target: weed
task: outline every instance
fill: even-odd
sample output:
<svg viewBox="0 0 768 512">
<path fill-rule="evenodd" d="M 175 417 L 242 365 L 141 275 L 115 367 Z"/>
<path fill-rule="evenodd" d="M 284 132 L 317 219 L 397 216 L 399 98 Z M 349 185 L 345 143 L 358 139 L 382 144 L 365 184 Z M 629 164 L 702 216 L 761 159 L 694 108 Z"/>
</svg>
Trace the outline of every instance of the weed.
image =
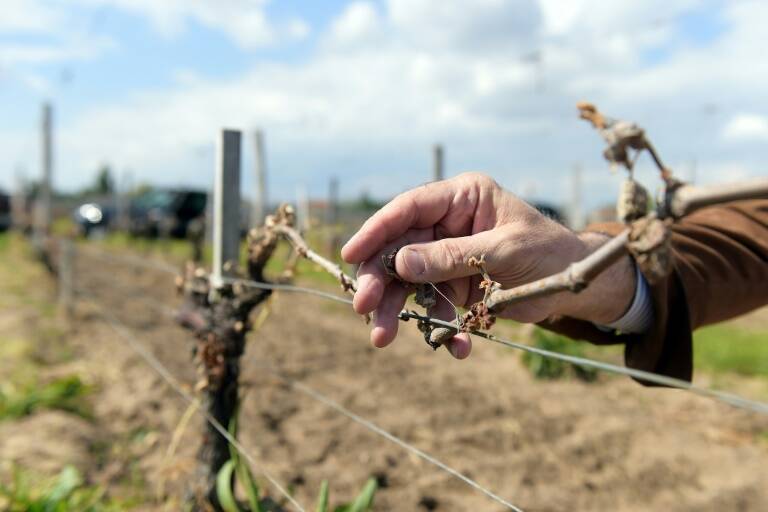
<svg viewBox="0 0 768 512">
<path fill-rule="evenodd" d="M 9 512 L 110 512 L 124 510 L 123 506 L 105 498 L 103 489 L 85 484 L 84 480 L 78 471 L 72 466 L 66 466 L 56 477 L 49 479 L 42 479 L 18 468 L 13 468 L 12 481 L 10 485 L 0 484 L 0 509 Z"/>
<path fill-rule="evenodd" d="M 570 372 L 578 379 L 588 382 L 596 381 L 597 375 L 596 370 L 545 357 L 527 352 L 522 355 L 522 360 L 524 364 L 536 378 L 545 379 L 558 379 L 566 377 Z M 584 357 L 584 349 L 582 345 L 567 338 L 541 329 L 535 329 L 534 334 L 534 347 L 579 357 Z"/>
<path fill-rule="evenodd" d="M 216 490 L 218 501 L 225 512 L 278 512 L 283 509 L 268 497 L 261 497 L 259 487 L 248 464 L 240 455 L 234 446 L 229 443 L 230 458 L 222 467 L 217 475 Z M 370 478 L 355 499 L 348 503 L 337 505 L 334 509 L 329 508 L 329 486 L 327 481 L 322 482 L 318 498 L 316 512 L 367 512 L 371 509 L 378 486 L 376 478 Z M 234 489 L 236 479 L 245 491 L 248 505 L 245 510 L 235 497 Z M 232 436 L 236 438 L 237 428 L 237 411 L 233 417 L 228 430 Z"/>
<path fill-rule="evenodd" d="M 57 409 L 73 413 L 86 418 L 90 418 L 90 412 L 83 400 L 84 396 L 89 393 L 90 387 L 84 384 L 79 377 L 73 375 L 56 379 L 49 383 L 41 385 L 37 384 L 27 385 L 20 388 L 7 384 L 0 387 L 0 420 L 18 418 L 29 415 L 40 409 Z"/>
</svg>

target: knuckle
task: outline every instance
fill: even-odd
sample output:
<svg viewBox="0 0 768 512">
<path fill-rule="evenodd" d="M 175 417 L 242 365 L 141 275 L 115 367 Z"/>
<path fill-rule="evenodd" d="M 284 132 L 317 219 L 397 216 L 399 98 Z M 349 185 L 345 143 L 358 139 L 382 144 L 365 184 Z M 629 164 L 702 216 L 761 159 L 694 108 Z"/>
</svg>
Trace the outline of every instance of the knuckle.
<svg viewBox="0 0 768 512">
<path fill-rule="evenodd" d="M 476 171 L 469 171 L 471 172 L 466 172 L 459 175 L 458 178 L 477 185 L 482 187 L 497 188 L 501 187 L 494 179 L 488 175 L 484 173 Z"/>
<path fill-rule="evenodd" d="M 452 239 L 444 239 L 441 244 L 441 251 L 443 270 L 449 271 L 460 265 L 465 264 L 465 255 L 462 247 Z"/>
</svg>

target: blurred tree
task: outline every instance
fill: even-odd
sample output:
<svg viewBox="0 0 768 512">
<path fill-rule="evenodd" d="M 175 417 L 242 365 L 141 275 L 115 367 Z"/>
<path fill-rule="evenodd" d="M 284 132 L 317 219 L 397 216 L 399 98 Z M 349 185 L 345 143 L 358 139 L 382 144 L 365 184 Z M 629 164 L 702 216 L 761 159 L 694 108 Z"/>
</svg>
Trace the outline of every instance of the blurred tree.
<svg viewBox="0 0 768 512">
<path fill-rule="evenodd" d="M 372 212 L 377 210 L 384 206 L 384 202 L 372 198 L 367 190 L 364 190 L 358 199 L 346 204 L 344 210 Z"/>
<path fill-rule="evenodd" d="M 131 197 L 137 197 L 146 193 L 153 190 L 153 186 L 147 183 L 142 182 L 128 192 Z"/>
<path fill-rule="evenodd" d="M 111 167 L 107 164 L 103 164 L 97 172 L 96 181 L 94 185 L 93 192 L 102 195 L 111 194 L 114 190 L 114 180 L 112 176 Z"/>
<path fill-rule="evenodd" d="M 94 182 L 90 185 L 84 188 L 76 194 L 82 197 L 95 195 L 100 196 L 106 196 L 112 194 L 115 189 L 115 182 L 112 173 L 111 167 L 107 164 L 102 164 L 97 170 Z"/>
</svg>

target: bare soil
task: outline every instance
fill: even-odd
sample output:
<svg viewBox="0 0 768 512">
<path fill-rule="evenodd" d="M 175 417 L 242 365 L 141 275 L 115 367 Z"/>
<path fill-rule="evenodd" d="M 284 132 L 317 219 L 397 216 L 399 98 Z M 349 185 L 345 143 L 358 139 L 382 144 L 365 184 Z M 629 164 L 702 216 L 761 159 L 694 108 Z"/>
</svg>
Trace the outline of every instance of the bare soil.
<svg viewBox="0 0 768 512">
<path fill-rule="evenodd" d="M 333 502 L 350 498 L 372 474 L 380 481 L 375 511 L 492 511 L 505 509 L 472 488 L 289 386 L 263 369 L 267 366 L 308 385 L 478 481 L 482 485 L 528 511 L 593 510 L 632 511 L 660 510 L 673 511 L 768 510 L 768 419 L 680 391 L 642 387 L 626 379 L 602 376 L 596 383 L 535 380 L 519 362 L 519 354 L 476 338 L 472 357 L 462 363 L 426 347 L 414 325 L 402 324 L 398 341 L 383 351 L 369 347 L 366 325 L 346 307 L 314 297 L 283 293 L 274 296 L 269 317 L 250 338 L 243 364 L 245 398 L 240 423 L 240 440 L 268 472 L 294 488 L 297 500 L 311 510 L 322 479 L 330 480 Z M 87 458 L 77 465 L 118 495 L 127 488 L 126 480 L 142 482 L 146 501 L 140 510 L 178 510 L 186 476 L 192 471 L 201 418 L 195 415 L 185 430 L 177 427 L 187 405 L 100 319 L 95 308 L 80 301 L 69 339 L 78 357 L 69 364 L 100 389 L 94 404 L 95 423 L 81 429 L 103 449 L 75 447 L 51 458 Z M 196 377 L 191 360 L 191 336 L 145 299 L 149 297 L 173 306 L 177 303 L 169 276 L 127 267 L 108 266 L 82 257 L 79 266 L 79 280 L 99 306 L 110 309 L 191 390 Z M 39 445 L 82 442 L 82 435 L 68 442 L 54 432 L 62 426 L 55 419 L 39 429 L 29 422 L 23 431 Z M 6 437 L 2 444 L 21 446 L 27 441 Z M 168 454 L 174 430 L 180 438 L 177 448 Z"/>
</svg>

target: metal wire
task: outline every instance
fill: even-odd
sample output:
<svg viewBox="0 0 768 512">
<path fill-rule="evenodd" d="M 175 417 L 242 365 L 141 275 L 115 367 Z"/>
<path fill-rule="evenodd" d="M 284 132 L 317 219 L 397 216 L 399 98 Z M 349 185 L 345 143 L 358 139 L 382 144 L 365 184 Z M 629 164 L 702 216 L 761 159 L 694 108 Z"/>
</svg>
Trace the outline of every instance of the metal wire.
<svg viewBox="0 0 768 512">
<path fill-rule="evenodd" d="M 768 404 L 750 400 L 731 394 L 700 387 L 679 379 L 593 360 L 546 350 L 500 338 L 491 334 L 474 330 L 472 333 L 489 341 L 508 347 L 582 366 L 589 367 L 599 370 L 628 376 L 638 379 L 684 390 L 721 401 L 730 405 L 768 415 Z M 348 409 L 326 396 L 303 383 L 294 380 L 269 367 L 262 368 L 291 385 L 291 387 L 333 409 L 368 429 L 438 467 L 511 510 L 520 511 L 521 509 L 492 492 L 470 478 L 416 447 Z M 181 388 L 167 369 L 129 335 L 122 324 L 112 315 L 102 310 L 102 314 L 110 323 L 111 327 L 130 343 L 133 348 L 190 403 L 196 403 L 195 399 Z M 259 288 L 311 294 L 342 303 L 351 304 L 350 299 L 319 290 L 290 285 L 266 283 L 233 278 L 225 278 L 225 282 Z M 452 328 L 455 326 L 450 322 L 421 315 L 404 309 L 399 315 L 400 320 L 418 319 L 437 326 Z M 201 411 L 216 429 L 236 447 L 248 461 L 258 467 L 252 457 L 243 450 L 241 445 L 212 417 L 205 411 Z M 261 469 L 266 478 L 292 502 L 299 510 L 303 510 L 271 476 Z M 156 306 L 155 301 L 148 300 L 144 297 L 136 297 L 148 305 Z M 174 313 L 170 308 L 164 307 L 164 312 L 170 316 Z"/>
<path fill-rule="evenodd" d="M 495 343 L 511 348 L 566 362 L 607 372 L 626 376 L 660 385 L 689 391 L 700 396 L 711 398 L 736 407 L 768 415 L 768 403 L 747 399 L 734 394 L 701 387 L 683 380 L 654 373 L 616 365 L 609 363 L 565 354 L 535 347 L 500 338 L 492 334 L 480 331 L 470 331 L 470 333 Z M 346 304 L 353 304 L 351 299 L 319 290 L 291 285 L 266 283 L 234 278 L 225 278 L 224 281 L 231 284 L 237 283 L 251 287 L 309 294 Z M 406 320 L 410 318 L 421 320 L 436 326 L 455 328 L 455 324 L 443 320 L 418 314 L 404 309 L 399 315 L 400 320 Z M 135 260 L 131 257 L 131 263 L 136 265 L 149 266 L 156 268 L 154 263 L 139 259 Z M 123 260 L 129 257 L 121 256 Z"/>
<path fill-rule="evenodd" d="M 718 400 L 735 407 L 749 410 L 762 414 L 768 414 L 768 403 L 747 399 L 734 394 L 701 387 L 686 381 L 667 376 L 608 363 L 547 350 L 500 338 L 492 334 L 481 331 L 469 331 L 474 335 L 504 346 L 550 358 L 611 373 L 618 374 L 661 385 L 686 390 L 698 395 Z M 272 286 L 284 287 L 288 291 L 309 293 L 347 304 L 353 303 L 348 298 L 312 289 L 287 285 L 274 285 L 249 281 L 232 279 L 247 286 L 254 286 L 264 288 L 279 289 Z M 454 323 L 423 315 L 408 310 L 404 310 L 399 313 L 399 318 L 404 321 L 410 318 L 421 320 L 436 326 L 451 328 L 456 328 Z"/>
<path fill-rule="evenodd" d="M 588 367 L 607 372 L 629 376 L 641 380 L 689 391 L 695 394 L 715 399 L 733 406 L 768 415 L 768 403 L 746 399 L 737 395 L 701 387 L 686 381 L 641 370 L 615 365 L 608 363 L 551 351 L 503 339 L 492 334 L 480 331 L 470 331 L 470 333 L 504 346 L 581 366 Z M 399 314 L 401 319 L 411 318 L 425 321 L 434 325 L 454 328 L 452 323 L 430 317 L 426 317 L 410 311 L 404 311 Z"/>
<path fill-rule="evenodd" d="M 284 284 L 266 283 L 244 279 L 223 277 L 222 282 L 230 284 L 240 284 L 249 287 L 281 291 L 304 293 L 321 297 L 342 303 L 352 305 L 353 301 L 346 297 L 342 297 L 335 294 L 315 289 L 291 285 Z"/>
<path fill-rule="evenodd" d="M 259 367 L 291 385 L 291 387 L 333 409 L 368 429 L 443 470 L 479 491 L 495 501 L 516 512 L 523 512 L 520 508 L 489 490 L 470 478 L 411 444 L 348 409 L 337 402 L 317 391 L 303 383 L 293 380 L 270 367 Z"/>
<path fill-rule="evenodd" d="M 260 473 L 300 512 L 307 512 L 271 474 L 256 462 L 255 458 L 249 454 L 238 440 L 227 431 L 215 417 L 199 406 L 199 401 L 184 389 L 166 367 L 133 336 L 128 327 L 117 318 L 92 300 L 86 299 L 86 302 L 96 309 L 98 313 L 107 323 L 113 331 L 126 341 L 133 350 L 152 368 L 188 403 L 198 405 L 197 409 L 214 428 Z"/>
<path fill-rule="evenodd" d="M 501 504 L 517 512 L 523 511 L 470 478 L 423 451 L 366 419 L 358 415 L 319 392 L 278 372 L 274 368 L 266 366 L 259 367 L 291 385 L 292 387 L 332 408 L 377 434 L 407 450 L 445 471 Z M 175 379 L 165 367 L 150 353 L 133 339 L 128 332 L 128 328 L 115 317 L 97 306 L 102 316 L 118 334 L 129 342 L 134 349 L 189 402 L 197 404 L 197 400 L 181 388 Z M 135 300 L 153 308 L 162 305 L 160 309 L 166 316 L 174 317 L 174 310 L 148 297 L 135 296 Z M 244 452 L 227 432 L 226 438 L 252 463 L 256 466 L 255 462 Z M 215 424 L 220 424 L 205 411 L 198 407 L 202 414 L 221 432 Z M 278 489 L 282 488 L 261 468 L 262 472 Z M 94 305 L 93 301 L 86 301 Z"/>
</svg>

